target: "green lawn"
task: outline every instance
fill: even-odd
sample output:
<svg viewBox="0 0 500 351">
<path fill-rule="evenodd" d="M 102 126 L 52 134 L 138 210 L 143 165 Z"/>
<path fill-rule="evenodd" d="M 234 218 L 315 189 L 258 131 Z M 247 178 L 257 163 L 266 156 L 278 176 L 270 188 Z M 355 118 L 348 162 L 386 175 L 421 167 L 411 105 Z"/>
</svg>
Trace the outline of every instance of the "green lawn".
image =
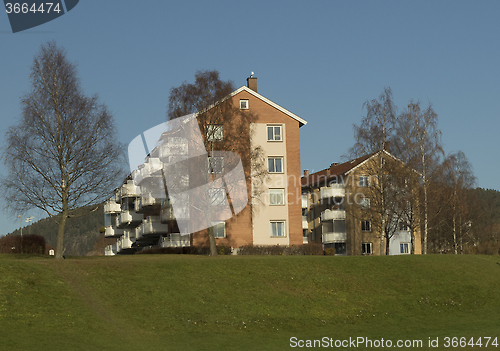
<svg viewBox="0 0 500 351">
<path fill-rule="evenodd" d="M 395 347 L 397 340 L 422 340 L 426 350 L 430 339 L 440 341 L 437 350 L 448 349 L 467 350 L 500 349 L 491 344 L 485 349 L 486 337 L 500 338 L 500 256 L 441 255 L 378 257 L 290 256 L 221 256 L 217 258 L 182 255 L 144 255 L 91 258 L 74 258 L 58 261 L 42 257 L 0 255 L 0 350 L 281 350 L 292 349 L 290 340 L 317 340 L 326 337 L 333 342 L 364 337 L 376 343 L 382 339 L 392 341 Z M 482 337 L 483 346 L 445 347 L 445 337 L 464 337 L 468 344 L 472 337 L 475 343 Z M 355 350 L 372 349 L 362 344 Z"/>
</svg>

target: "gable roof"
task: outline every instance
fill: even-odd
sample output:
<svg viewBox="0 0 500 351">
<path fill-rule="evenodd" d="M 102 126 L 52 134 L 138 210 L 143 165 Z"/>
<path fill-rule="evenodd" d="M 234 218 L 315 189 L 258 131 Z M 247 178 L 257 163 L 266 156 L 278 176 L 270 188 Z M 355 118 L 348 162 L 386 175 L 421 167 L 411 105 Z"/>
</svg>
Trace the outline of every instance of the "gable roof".
<svg viewBox="0 0 500 351">
<path fill-rule="evenodd" d="M 280 111 L 285 114 L 299 122 L 299 127 L 303 127 L 302 126 L 307 124 L 307 121 L 294 114 L 286 109 L 282 107 L 270 100 L 253 90 L 245 86 L 241 87 L 230 94 L 230 97 L 232 97 L 243 91 L 250 93 L 250 94 Z"/>
<path fill-rule="evenodd" d="M 301 178 L 301 183 L 302 187 L 317 186 L 323 184 L 327 185 L 330 180 L 338 179 L 339 176 L 347 175 L 367 162 L 372 158 L 382 153 L 387 156 L 395 160 L 404 164 L 405 163 L 387 151 L 385 150 L 372 153 L 341 164 L 332 164 L 329 168 L 322 170 Z"/>
</svg>

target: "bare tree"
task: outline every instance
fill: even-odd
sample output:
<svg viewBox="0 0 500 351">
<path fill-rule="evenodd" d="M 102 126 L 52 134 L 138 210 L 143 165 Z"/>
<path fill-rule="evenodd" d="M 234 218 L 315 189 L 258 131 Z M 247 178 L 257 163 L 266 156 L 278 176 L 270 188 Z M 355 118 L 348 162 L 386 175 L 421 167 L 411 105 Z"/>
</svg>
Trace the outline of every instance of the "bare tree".
<svg viewBox="0 0 500 351">
<path fill-rule="evenodd" d="M 427 254 L 427 246 L 429 227 L 429 182 L 440 163 L 440 158 L 444 153 L 441 144 L 441 131 L 437 128 L 438 118 L 431 105 L 424 110 L 421 109 L 419 102 L 410 102 L 405 110 L 398 118 L 395 131 L 394 148 L 397 156 L 399 157 L 412 168 L 418 171 L 421 175 L 423 194 L 422 208 L 423 214 L 423 253 Z"/>
<path fill-rule="evenodd" d="M 390 144 L 394 127 L 396 122 L 396 107 L 394 106 L 391 88 L 387 87 L 378 99 L 367 101 L 363 104 L 363 108 L 366 108 L 366 115 L 362 120 L 360 125 L 353 125 L 355 141 L 354 146 L 348 150 L 349 158 L 354 158 L 363 156 L 368 154 L 377 153 L 378 161 L 370 163 L 370 174 L 376 177 L 378 181 L 372 190 L 374 206 L 371 209 L 372 215 L 376 213 L 381 226 L 375 226 L 374 229 L 380 231 L 380 252 L 383 253 L 388 243 L 387 234 L 391 232 L 392 222 L 388 222 L 387 214 L 390 212 L 388 208 L 394 200 L 387 197 L 390 195 L 389 188 L 389 184 L 385 184 L 388 173 L 388 165 L 385 161 L 386 154 L 383 152 Z"/>
<path fill-rule="evenodd" d="M 471 165 L 462 151 L 460 151 L 455 154 L 449 155 L 443 163 L 445 170 L 445 179 L 448 192 L 448 198 L 447 205 L 449 209 L 448 225 L 451 229 L 453 240 L 454 253 L 457 254 L 460 246 L 460 252 L 463 252 L 463 242 L 465 235 L 469 234 L 472 225 L 471 218 L 471 211 L 469 199 L 471 194 L 467 191 L 474 187 L 476 183 L 476 179 L 473 173 Z"/>
<path fill-rule="evenodd" d="M 8 175 L 3 181 L 7 203 L 13 212 L 26 210 L 30 208 L 39 208 L 50 216 L 58 216 L 58 230 L 56 258 L 62 258 L 65 228 L 67 217 L 75 215 L 80 207 L 99 203 L 106 199 L 120 180 L 122 148 L 116 141 L 112 117 L 105 106 L 99 103 L 97 96 L 87 97 L 82 92 L 75 65 L 67 60 L 65 51 L 52 41 L 41 46 L 39 53 L 35 56 L 31 71 L 31 91 L 21 98 L 22 115 L 17 125 L 10 127 L 6 135 L 7 146 L 3 156 L 9 171 Z"/>
<path fill-rule="evenodd" d="M 232 81 L 221 81 L 218 70 L 210 71 L 196 71 L 194 84 L 185 82 L 181 86 L 171 89 L 167 116 L 170 120 L 184 116 L 192 113 L 196 114 L 203 141 L 203 147 L 207 152 L 210 158 L 209 164 L 210 172 L 205 171 L 207 182 L 212 181 L 223 168 L 226 161 L 215 155 L 220 151 L 229 151 L 238 154 L 241 158 L 246 178 L 263 178 L 268 174 L 263 161 L 263 150 L 259 147 L 250 149 L 251 123 L 257 121 L 257 116 L 247 110 L 242 110 L 235 106 L 231 98 L 231 93 L 235 90 Z M 208 234 L 211 256 L 217 256 L 217 251 L 213 228 L 208 225 Z M 218 201 L 211 196 L 207 196 L 207 201 Z M 260 196 L 255 193 L 250 196 Z M 250 168 L 254 170 L 250 175 Z"/>
</svg>

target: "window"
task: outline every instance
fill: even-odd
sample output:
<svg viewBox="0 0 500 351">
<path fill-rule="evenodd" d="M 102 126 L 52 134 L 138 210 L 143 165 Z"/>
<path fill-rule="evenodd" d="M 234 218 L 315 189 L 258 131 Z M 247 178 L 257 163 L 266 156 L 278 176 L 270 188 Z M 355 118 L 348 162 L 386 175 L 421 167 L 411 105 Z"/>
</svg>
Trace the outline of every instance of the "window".
<svg viewBox="0 0 500 351">
<path fill-rule="evenodd" d="M 361 200 L 360 205 L 362 210 L 363 209 L 369 209 L 370 207 L 370 199 L 365 197 L 364 196 Z"/>
<path fill-rule="evenodd" d="M 271 237 L 285 237 L 285 222 L 283 221 L 271 221 L 270 224 L 270 229 Z"/>
<path fill-rule="evenodd" d="M 359 186 L 362 187 L 370 187 L 370 180 L 369 176 L 359 176 Z"/>
<path fill-rule="evenodd" d="M 249 100 L 247 99 L 241 99 L 240 102 L 240 109 L 249 109 Z"/>
<path fill-rule="evenodd" d="M 303 229 L 303 238 L 308 238 L 308 229 Z"/>
<path fill-rule="evenodd" d="M 402 231 L 409 231 L 409 227 L 407 222 L 403 221 L 400 221 L 399 224 L 399 230 Z"/>
<path fill-rule="evenodd" d="M 209 171 L 209 173 L 216 174 L 222 174 L 224 171 L 224 157 L 222 156 L 214 156 L 212 157 L 208 157 Z"/>
<path fill-rule="evenodd" d="M 409 243 L 400 243 L 400 253 L 403 254 L 409 254 Z"/>
<path fill-rule="evenodd" d="M 210 201 L 212 206 L 219 206 L 224 204 L 226 199 L 226 195 L 225 190 L 224 188 L 211 188 L 213 189 L 209 189 L 209 193 L 208 193 Z"/>
<path fill-rule="evenodd" d="M 212 222 L 213 226 L 213 231 L 215 239 L 216 238 L 225 238 L 226 236 L 226 226 L 224 221 L 219 221 L 221 222 Z"/>
<path fill-rule="evenodd" d="M 371 222 L 367 220 L 365 220 L 361 222 L 362 231 L 371 231 Z"/>
<path fill-rule="evenodd" d="M 269 173 L 283 173 L 282 162 L 283 164 L 283 158 L 281 157 L 269 157 L 268 160 L 268 169 Z"/>
<path fill-rule="evenodd" d="M 268 141 L 282 141 L 282 126 L 280 125 L 268 125 L 267 127 Z"/>
<path fill-rule="evenodd" d="M 338 242 L 334 243 L 324 244 L 325 249 L 328 248 L 334 248 L 335 250 L 335 255 L 345 255 L 347 254 L 346 245 L 347 247 L 346 242 Z"/>
<path fill-rule="evenodd" d="M 373 253 L 372 250 L 372 244 L 371 242 L 369 243 L 362 243 L 362 254 L 365 255 L 371 255 Z"/>
<path fill-rule="evenodd" d="M 269 192 L 269 204 L 272 205 L 284 205 L 284 189 L 270 189 Z"/>
<path fill-rule="evenodd" d="M 222 141 L 223 139 L 223 126 L 221 125 L 208 125 L 207 128 L 207 140 L 210 141 Z"/>
</svg>

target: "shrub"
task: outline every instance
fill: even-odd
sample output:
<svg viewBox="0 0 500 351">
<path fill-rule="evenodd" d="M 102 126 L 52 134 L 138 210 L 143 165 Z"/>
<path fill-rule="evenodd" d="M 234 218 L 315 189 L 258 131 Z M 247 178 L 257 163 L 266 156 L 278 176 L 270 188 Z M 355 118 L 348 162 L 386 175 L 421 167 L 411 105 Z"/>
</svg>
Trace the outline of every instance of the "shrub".
<svg viewBox="0 0 500 351">
<path fill-rule="evenodd" d="M 324 253 L 325 251 L 325 255 L 335 255 L 336 251 L 335 248 L 331 247 L 329 248 L 325 248 Z"/>
<path fill-rule="evenodd" d="M 45 245 L 46 247 L 45 239 L 39 235 L 29 234 L 27 235 L 23 235 L 22 237 L 17 235 L 10 235 L 0 238 L 0 253 L 20 253 L 35 254 L 45 254 Z"/>
<path fill-rule="evenodd" d="M 313 243 L 309 244 L 294 246 L 296 245 L 288 246 L 282 246 L 278 245 L 272 246 L 258 246 L 248 245 L 240 247 L 238 254 L 243 255 L 323 255 L 322 244 Z"/>
</svg>

